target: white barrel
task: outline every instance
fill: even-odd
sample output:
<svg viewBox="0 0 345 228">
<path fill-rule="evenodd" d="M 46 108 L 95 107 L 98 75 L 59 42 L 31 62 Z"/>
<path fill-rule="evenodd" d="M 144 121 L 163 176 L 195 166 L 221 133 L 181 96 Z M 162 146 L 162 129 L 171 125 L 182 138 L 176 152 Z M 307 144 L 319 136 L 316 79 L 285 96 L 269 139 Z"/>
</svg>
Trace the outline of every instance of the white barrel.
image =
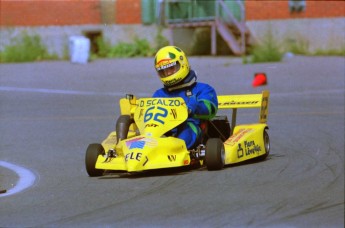
<svg viewBox="0 0 345 228">
<path fill-rule="evenodd" d="M 73 36 L 69 38 L 69 45 L 70 61 L 73 63 L 77 63 L 86 64 L 88 61 L 90 53 L 90 40 L 87 38 L 83 36 Z"/>
</svg>

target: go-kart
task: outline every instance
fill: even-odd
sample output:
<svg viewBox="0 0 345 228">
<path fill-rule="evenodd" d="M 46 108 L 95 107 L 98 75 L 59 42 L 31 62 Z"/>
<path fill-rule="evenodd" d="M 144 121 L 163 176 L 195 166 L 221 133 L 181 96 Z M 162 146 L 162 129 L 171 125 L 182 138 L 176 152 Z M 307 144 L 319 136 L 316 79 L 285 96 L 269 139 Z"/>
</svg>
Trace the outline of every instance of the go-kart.
<svg viewBox="0 0 345 228">
<path fill-rule="evenodd" d="M 220 170 L 226 165 L 238 163 L 253 159 L 264 160 L 269 154 L 270 147 L 267 122 L 269 98 L 269 91 L 264 91 L 260 94 L 230 95 L 218 95 L 218 109 L 232 109 L 231 125 L 226 116 L 217 116 L 211 120 L 202 122 L 202 130 L 204 136 L 196 148 L 188 150 L 184 141 L 169 134 L 170 131 L 188 119 L 187 106 L 182 98 L 144 98 L 138 99 L 132 95 L 128 95 L 120 100 L 120 108 L 121 114 L 116 123 L 116 127 L 101 144 L 90 144 L 87 149 L 85 159 L 86 170 L 89 176 L 101 176 L 107 171 L 117 171 L 133 173 L 151 170 L 191 166 L 196 164 L 206 166 L 208 170 Z M 237 112 L 238 108 L 260 108 L 259 123 L 236 125 Z"/>
</svg>

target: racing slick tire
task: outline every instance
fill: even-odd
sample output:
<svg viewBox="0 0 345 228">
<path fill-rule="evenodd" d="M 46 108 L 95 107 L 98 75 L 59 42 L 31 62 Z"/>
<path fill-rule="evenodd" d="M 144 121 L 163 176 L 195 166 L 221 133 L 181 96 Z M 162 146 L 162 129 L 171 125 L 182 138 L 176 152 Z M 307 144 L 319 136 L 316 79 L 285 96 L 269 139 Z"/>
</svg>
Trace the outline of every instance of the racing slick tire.
<svg viewBox="0 0 345 228">
<path fill-rule="evenodd" d="M 96 169 L 95 166 L 99 155 L 103 155 L 105 154 L 103 146 L 100 144 L 90 144 L 87 149 L 86 151 L 85 162 L 86 170 L 89 176 L 91 177 L 102 176 L 104 172 L 104 170 L 100 169 Z"/>
<path fill-rule="evenodd" d="M 217 138 L 211 138 L 207 141 L 206 146 L 206 150 L 205 159 L 206 165 L 208 170 L 220 170 L 224 167 L 225 161 L 225 151 L 223 143 L 221 139 Z"/>
<path fill-rule="evenodd" d="M 261 161 L 265 160 L 268 156 L 270 152 L 270 141 L 269 136 L 267 131 L 267 127 L 263 132 L 263 138 L 264 146 L 265 154 L 259 157 L 258 158 L 259 161 Z"/>
</svg>

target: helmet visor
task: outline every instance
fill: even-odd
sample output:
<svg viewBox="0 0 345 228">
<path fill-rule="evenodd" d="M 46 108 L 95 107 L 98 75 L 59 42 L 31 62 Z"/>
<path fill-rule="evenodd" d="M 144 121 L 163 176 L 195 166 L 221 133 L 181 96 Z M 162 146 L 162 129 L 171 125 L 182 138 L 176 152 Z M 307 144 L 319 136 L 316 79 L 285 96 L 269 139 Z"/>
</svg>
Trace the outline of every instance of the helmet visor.
<svg viewBox="0 0 345 228">
<path fill-rule="evenodd" d="M 172 75 L 178 71 L 179 71 L 180 67 L 180 63 L 176 61 L 177 62 L 173 62 L 167 65 L 156 68 L 156 69 L 158 73 L 159 77 L 164 78 L 169 76 Z"/>
</svg>

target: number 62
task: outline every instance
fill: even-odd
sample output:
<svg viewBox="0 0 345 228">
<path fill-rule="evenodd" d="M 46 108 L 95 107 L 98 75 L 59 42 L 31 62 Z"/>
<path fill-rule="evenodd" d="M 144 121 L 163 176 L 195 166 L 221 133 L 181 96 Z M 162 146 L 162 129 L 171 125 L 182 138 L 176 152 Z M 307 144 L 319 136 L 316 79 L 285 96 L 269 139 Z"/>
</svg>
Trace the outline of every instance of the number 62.
<svg viewBox="0 0 345 228">
<path fill-rule="evenodd" d="M 164 124 L 164 122 L 165 121 L 161 120 L 161 118 L 165 119 L 163 118 L 167 117 L 168 113 L 167 109 L 161 107 L 157 107 L 157 109 L 161 112 L 153 112 L 156 106 L 151 106 L 153 107 L 148 108 L 146 112 L 145 113 L 144 118 L 144 122 L 148 122 L 149 121 L 153 118 L 156 121 L 162 124 Z"/>
</svg>

